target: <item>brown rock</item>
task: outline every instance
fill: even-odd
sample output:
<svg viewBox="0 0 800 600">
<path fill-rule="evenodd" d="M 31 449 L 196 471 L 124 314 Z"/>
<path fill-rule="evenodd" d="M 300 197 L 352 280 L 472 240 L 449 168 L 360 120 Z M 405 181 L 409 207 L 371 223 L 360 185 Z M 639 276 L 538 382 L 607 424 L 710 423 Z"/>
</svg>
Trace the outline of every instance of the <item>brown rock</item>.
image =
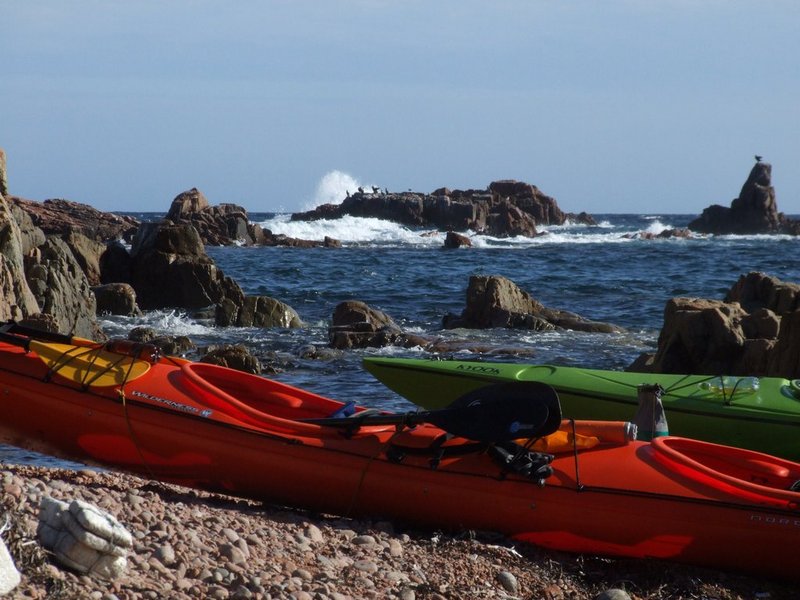
<svg viewBox="0 0 800 600">
<path fill-rule="evenodd" d="M 0 320 L 20 320 L 28 316 L 39 312 L 39 305 L 25 277 L 25 270 L 24 257 L 33 250 L 25 246 L 23 236 L 11 210 L 4 198 L 0 194 Z"/>
<path fill-rule="evenodd" d="M 112 283 L 91 287 L 97 302 L 96 310 L 97 314 L 107 314 L 129 316 L 136 316 L 141 314 L 136 301 L 136 295 L 135 291 L 131 285 L 124 283 Z"/>
<path fill-rule="evenodd" d="M 0 196 L 4 197 L 9 195 L 8 187 L 7 172 L 6 155 L 2 148 L 0 148 Z"/>
<path fill-rule="evenodd" d="M 558 207 L 555 200 L 541 193 L 535 186 L 511 180 L 492 182 L 486 190 L 450 190 L 446 188 L 439 188 L 429 195 L 409 191 L 402 193 L 357 192 L 346 198 L 341 204 L 320 206 L 311 211 L 292 214 L 292 220 L 336 219 L 346 215 L 380 218 L 415 227 L 433 227 L 444 231 L 453 230 L 460 231 L 471 230 L 497 236 L 536 235 L 536 224 L 562 224 L 568 219 L 576 216 L 563 213 Z M 576 218 L 582 222 L 594 222 L 589 215 L 583 213 Z"/>
<path fill-rule="evenodd" d="M 654 372 L 777 376 L 788 378 L 800 377 L 800 285 L 784 282 L 759 272 L 752 272 L 740 277 L 726 295 L 724 301 L 685 298 L 673 298 L 667 303 L 663 325 L 659 338 L 657 351 L 654 356 L 641 355 L 629 369 Z"/>
<path fill-rule="evenodd" d="M 510 280 L 501 276 L 476 276 L 470 276 L 466 306 L 460 316 L 449 314 L 443 320 L 443 326 L 448 329 L 457 328 L 485 328 L 504 327 L 537 330 L 567 329 L 609 333 L 623 330 L 615 325 L 591 321 L 571 312 L 547 308 Z"/>
<path fill-rule="evenodd" d="M 175 225 L 165 221 L 164 223 L 144 223 L 137 233 L 131 253 L 131 282 L 136 292 L 140 308 L 147 310 L 158 308 L 175 307 L 198 309 L 219 304 L 226 298 L 240 306 L 244 300 L 244 294 L 238 284 L 223 273 L 207 255 L 197 230 L 190 225 Z"/>
<path fill-rule="evenodd" d="M 211 348 L 199 362 L 209 363 L 227 367 L 254 374 L 261 374 L 262 367 L 258 359 L 243 345 L 227 345 Z"/>
<path fill-rule="evenodd" d="M 796 235 L 800 230 L 800 223 L 787 218 L 783 214 L 778 212 L 775 191 L 771 183 L 772 165 L 758 160 L 752 168 L 737 198 L 732 201 L 730 207 L 715 204 L 704 209 L 701 215 L 689 223 L 688 228 L 694 231 L 705 233 L 720 234 L 787 233 Z"/>
<path fill-rule="evenodd" d="M 82 234 L 91 239 L 102 242 L 117 239 L 131 240 L 139 224 L 138 220 L 129 216 L 121 216 L 100 211 L 88 205 L 61 199 L 54 199 L 37 202 L 16 197 L 12 197 L 10 201 L 16 204 L 30 216 L 34 224 L 41 229 L 48 235 L 54 234 L 62 236 L 74 231 Z"/>
<path fill-rule="evenodd" d="M 469 237 L 456 233 L 452 231 L 448 231 L 444 243 L 443 247 L 449 249 L 464 247 L 471 247 L 472 243 Z"/>
</svg>

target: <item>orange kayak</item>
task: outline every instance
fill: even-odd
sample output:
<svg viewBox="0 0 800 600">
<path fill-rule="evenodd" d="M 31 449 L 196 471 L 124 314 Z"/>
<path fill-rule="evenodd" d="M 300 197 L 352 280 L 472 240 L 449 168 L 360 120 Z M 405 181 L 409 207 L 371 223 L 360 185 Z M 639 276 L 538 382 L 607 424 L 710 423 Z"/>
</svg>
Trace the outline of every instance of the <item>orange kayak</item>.
<svg viewBox="0 0 800 600">
<path fill-rule="evenodd" d="M 350 516 L 378 516 L 434 528 L 492 530 L 548 548 L 573 552 L 671 560 L 786 579 L 800 580 L 800 493 L 793 491 L 800 479 L 800 464 L 760 453 L 678 437 L 661 437 L 649 442 L 631 441 L 625 423 L 560 421 L 545 439 L 494 443 L 450 435 L 438 426 L 382 413 L 377 421 L 361 406 L 352 417 L 341 417 L 345 404 L 271 380 L 217 366 L 158 355 L 154 348 L 126 342 L 102 344 L 50 334 L 44 337 L 10 324 L 0 330 L 0 441 L 52 455 L 131 472 L 153 479 L 250 498 Z"/>
</svg>

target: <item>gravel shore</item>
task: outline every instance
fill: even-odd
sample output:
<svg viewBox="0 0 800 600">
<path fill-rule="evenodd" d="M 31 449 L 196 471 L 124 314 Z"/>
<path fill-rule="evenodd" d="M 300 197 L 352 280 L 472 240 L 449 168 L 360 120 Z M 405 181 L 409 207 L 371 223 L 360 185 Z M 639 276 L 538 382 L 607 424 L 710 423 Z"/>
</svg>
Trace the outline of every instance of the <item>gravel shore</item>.
<svg viewBox="0 0 800 600">
<path fill-rule="evenodd" d="M 135 599 L 245 599 L 292 598 L 298 600 L 396 598 L 404 600 L 462 598 L 514 598 L 555 600 L 594 598 L 610 589 L 624 589 L 633 600 L 662 598 L 765 599 L 798 598 L 798 591 L 789 585 L 731 574 L 652 561 L 617 560 L 549 552 L 484 532 L 464 532 L 458 535 L 401 528 L 397 523 L 357 520 L 267 505 L 150 481 L 120 473 L 8 465 L 2 465 L 2 508 L 8 523 L 2 536 L 22 576 L 22 582 L 8 597 L 17 599 L 85 598 L 94 600 Z M 35 540 L 40 501 L 44 495 L 66 501 L 82 499 L 114 515 L 134 536 L 134 545 L 124 574 L 118 581 L 108 582 L 79 575 L 59 566 Z"/>
</svg>

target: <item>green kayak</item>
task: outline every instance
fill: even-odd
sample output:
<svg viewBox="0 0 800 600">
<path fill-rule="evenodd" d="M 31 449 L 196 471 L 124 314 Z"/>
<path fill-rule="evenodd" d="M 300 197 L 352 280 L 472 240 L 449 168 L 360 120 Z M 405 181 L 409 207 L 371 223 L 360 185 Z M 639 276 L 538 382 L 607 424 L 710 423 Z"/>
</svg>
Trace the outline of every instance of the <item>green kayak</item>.
<svg viewBox="0 0 800 600">
<path fill-rule="evenodd" d="M 608 420 L 632 420 L 638 407 L 638 386 L 645 384 L 659 384 L 664 390 L 662 397 L 670 434 L 755 450 L 796 460 L 800 459 L 800 381 L 769 377 L 746 377 L 641 373 L 554 366 L 465 361 L 385 358 L 364 358 L 364 367 L 386 386 L 412 402 L 427 409 L 443 408 L 460 396 L 477 388 L 499 382 L 520 381 L 539 381 L 550 385 L 558 392 L 565 418 Z"/>
</svg>

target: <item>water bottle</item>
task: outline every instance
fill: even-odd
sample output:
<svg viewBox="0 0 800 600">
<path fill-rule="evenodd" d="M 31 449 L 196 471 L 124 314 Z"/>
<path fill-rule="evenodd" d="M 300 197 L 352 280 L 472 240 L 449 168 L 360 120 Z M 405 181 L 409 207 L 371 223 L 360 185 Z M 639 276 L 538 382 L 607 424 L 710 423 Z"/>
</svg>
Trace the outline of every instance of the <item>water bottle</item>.
<svg viewBox="0 0 800 600">
<path fill-rule="evenodd" d="M 700 387 L 717 396 L 728 397 L 751 394 L 757 392 L 759 388 L 759 377 L 719 376 L 700 383 Z"/>
</svg>

